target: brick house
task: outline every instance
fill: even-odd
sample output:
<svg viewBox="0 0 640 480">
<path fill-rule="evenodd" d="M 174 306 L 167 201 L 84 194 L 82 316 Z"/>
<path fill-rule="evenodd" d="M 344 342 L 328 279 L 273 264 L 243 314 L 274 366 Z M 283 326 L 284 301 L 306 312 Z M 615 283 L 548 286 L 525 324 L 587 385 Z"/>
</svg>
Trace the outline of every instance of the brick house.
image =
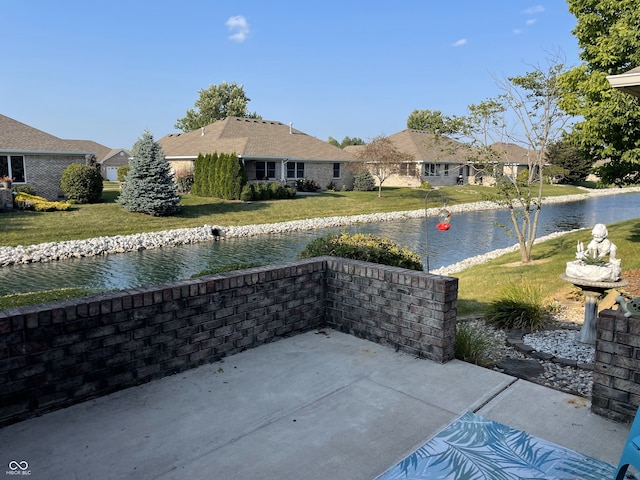
<svg viewBox="0 0 640 480">
<path fill-rule="evenodd" d="M 65 196 L 60 188 L 60 181 L 62 173 L 69 165 L 74 163 L 87 164 L 94 155 L 99 163 L 102 155 L 107 156 L 112 150 L 95 142 L 78 140 L 64 140 L 0 114 L 0 176 L 7 175 L 15 179 L 13 184 L 20 185 L 28 185 L 34 188 L 37 194 L 50 200 L 55 200 Z"/>
<path fill-rule="evenodd" d="M 410 129 L 406 129 L 387 137 L 399 151 L 407 154 L 407 161 L 400 165 L 400 172 L 391 176 L 383 182 L 385 186 L 417 187 L 424 182 L 428 182 L 433 186 L 449 186 L 461 183 L 466 184 L 494 184 L 494 177 L 470 159 L 470 150 L 468 145 L 446 137 L 440 137 L 424 131 Z M 502 174 L 514 177 L 518 172 L 527 167 L 528 150 L 514 144 L 502 143 L 496 143 L 491 146 L 500 156 Z M 359 152 L 363 151 L 363 145 L 344 147 L 357 158 Z"/>
<path fill-rule="evenodd" d="M 199 154 L 224 153 L 230 154 L 235 153 L 242 161 L 250 181 L 267 180 L 289 182 L 304 178 L 311 181 L 316 181 L 323 190 L 332 182 L 338 190 L 344 186 L 351 188 L 353 181 L 353 173 L 351 168 L 357 160 L 351 153 L 302 132 L 280 122 L 238 117 L 229 117 L 192 132 L 169 134 L 158 140 L 168 161 L 176 172 L 193 170 L 193 163 Z"/>
</svg>

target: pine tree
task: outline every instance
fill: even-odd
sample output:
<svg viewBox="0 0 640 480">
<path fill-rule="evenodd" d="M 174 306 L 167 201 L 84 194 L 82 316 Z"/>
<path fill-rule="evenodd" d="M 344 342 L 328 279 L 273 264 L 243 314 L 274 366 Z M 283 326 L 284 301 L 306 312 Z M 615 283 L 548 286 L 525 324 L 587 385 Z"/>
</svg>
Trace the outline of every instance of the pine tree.
<svg viewBox="0 0 640 480">
<path fill-rule="evenodd" d="M 135 153 L 129 163 L 130 168 L 117 201 L 125 209 L 132 212 L 146 213 L 155 216 L 170 216 L 177 212 L 180 198 L 177 192 L 177 186 L 172 177 L 169 164 L 166 160 L 159 144 L 155 142 L 151 133 L 146 130 L 131 150 Z"/>
</svg>

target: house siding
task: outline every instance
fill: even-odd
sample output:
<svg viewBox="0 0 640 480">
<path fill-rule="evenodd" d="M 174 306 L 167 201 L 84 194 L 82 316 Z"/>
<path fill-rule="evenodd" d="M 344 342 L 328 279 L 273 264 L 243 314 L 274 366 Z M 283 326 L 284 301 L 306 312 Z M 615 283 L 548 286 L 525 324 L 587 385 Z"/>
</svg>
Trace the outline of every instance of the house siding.
<svg viewBox="0 0 640 480">
<path fill-rule="evenodd" d="M 60 187 L 61 176 L 64 170 L 70 165 L 75 163 L 86 164 L 85 155 L 25 155 L 26 184 L 34 188 L 37 195 L 53 201 L 63 198 L 64 194 Z"/>
</svg>

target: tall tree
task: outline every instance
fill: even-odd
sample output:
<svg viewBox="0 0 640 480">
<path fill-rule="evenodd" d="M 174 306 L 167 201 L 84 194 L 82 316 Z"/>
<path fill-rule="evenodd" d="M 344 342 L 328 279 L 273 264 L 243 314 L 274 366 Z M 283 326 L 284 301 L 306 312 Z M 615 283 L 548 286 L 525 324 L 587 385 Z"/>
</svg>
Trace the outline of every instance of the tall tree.
<svg viewBox="0 0 640 480">
<path fill-rule="evenodd" d="M 246 95 L 244 91 L 243 85 L 239 85 L 235 82 L 231 83 L 224 82 L 219 85 L 212 85 L 207 89 L 199 89 L 199 97 L 196 101 L 193 109 L 187 110 L 185 117 L 177 120 L 175 127 L 185 132 L 189 132 L 231 116 L 260 119 L 261 117 L 255 113 L 249 113 L 247 106 L 250 100 Z"/>
<path fill-rule="evenodd" d="M 369 171 L 378 181 L 378 197 L 381 197 L 382 185 L 391 175 L 400 173 L 402 164 L 412 160 L 411 155 L 401 152 L 388 137 L 381 135 L 374 138 L 370 143 L 365 145 L 363 149 L 357 152 L 357 157 L 362 160 Z"/>
<path fill-rule="evenodd" d="M 568 113 L 584 120 L 577 123 L 568 139 L 594 160 L 605 160 L 609 162 L 597 170 L 605 183 L 631 183 L 640 181 L 637 175 L 628 175 L 639 169 L 640 157 L 640 99 L 623 93 L 611 88 L 606 78 L 607 75 L 620 74 L 640 65 L 640 8 L 637 0 L 568 0 L 569 10 L 578 20 L 572 33 L 577 37 L 582 64 L 564 74 L 560 79 L 563 92 L 560 105 Z"/>
<path fill-rule="evenodd" d="M 444 116 L 440 110 L 430 110 L 415 110 L 407 117 L 407 128 L 411 129 L 424 131 L 438 135 L 446 135 L 455 133 L 457 130 L 455 123 L 455 117 Z"/>
<path fill-rule="evenodd" d="M 511 228 L 518 240 L 522 263 L 530 263 L 532 250 L 537 231 L 538 220 L 542 209 L 542 191 L 546 149 L 561 137 L 569 117 L 559 108 L 560 91 L 558 81 L 564 70 L 564 64 L 556 57 L 551 59 L 545 68 L 538 67 L 522 76 L 497 79 L 497 84 L 502 93 L 497 97 L 469 107 L 469 115 L 458 119 L 460 136 L 471 140 L 469 144 L 469 158 L 488 169 L 489 173 L 496 177 L 496 192 L 494 200 L 506 206 L 510 212 Z M 509 150 L 498 147 L 499 143 L 514 143 L 526 149 L 527 169 L 516 176 L 505 174 L 505 166 L 516 159 L 508 158 Z"/>
<path fill-rule="evenodd" d="M 132 152 L 135 152 L 129 163 L 130 168 L 127 174 L 119 196 L 116 201 L 128 211 L 149 214 L 155 216 L 170 216 L 177 212 L 180 198 L 177 192 L 177 185 L 174 181 L 169 164 L 165 158 L 160 145 L 155 142 L 151 133 L 146 130 L 133 147 Z"/>
<path fill-rule="evenodd" d="M 583 181 L 589 174 L 592 170 L 593 165 L 593 161 L 590 155 L 586 154 L 583 150 L 579 149 L 566 140 L 562 139 L 558 141 L 550 144 L 546 151 L 545 159 L 549 165 L 559 167 L 556 170 L 561 177 L 560 182 L 565 183 L 573 183 Z"/>
</svg>

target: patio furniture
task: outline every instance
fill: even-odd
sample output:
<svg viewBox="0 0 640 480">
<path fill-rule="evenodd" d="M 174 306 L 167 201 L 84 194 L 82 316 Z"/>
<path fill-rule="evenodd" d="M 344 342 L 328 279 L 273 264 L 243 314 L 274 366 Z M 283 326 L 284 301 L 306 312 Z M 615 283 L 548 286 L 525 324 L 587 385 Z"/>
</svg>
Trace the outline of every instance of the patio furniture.
<svg viewBox="0 0 640 480">
<path fill-rule="evenodd" d="M 623 480 L 627 470 L 630 465 L 631 465 L 640 471 L 640 416 L 636 411 L 636 415 L 628 436 L 619 462 L 615 480 Z"/>
</svg>

